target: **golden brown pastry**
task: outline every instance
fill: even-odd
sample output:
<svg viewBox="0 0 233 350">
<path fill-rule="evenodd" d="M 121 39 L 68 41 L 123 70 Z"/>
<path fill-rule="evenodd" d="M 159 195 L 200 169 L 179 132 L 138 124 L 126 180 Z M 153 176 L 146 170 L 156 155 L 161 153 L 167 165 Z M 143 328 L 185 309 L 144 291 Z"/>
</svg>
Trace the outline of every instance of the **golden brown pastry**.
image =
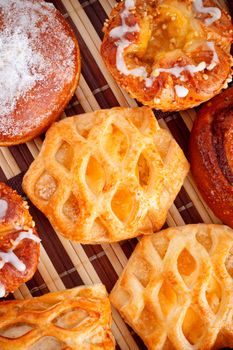
<svg viewBox="0 0 233 350">
<path fill-rule="evenodd" d="M 113 350 L 115 347 L 114 339 L 111 333 L 111 310 L 105 287 L 101 285 L 88 286 L 77 287 L 69 290 L 47 294 L 36 298 L 26 300 L 8 301 L 1 303 L 0 314 L 0 350 L 90 350 Z"/>
<path fill-rule="evenodd" d="M 144 104 L 164 111 L 181 110 L 196 106 L 217 94 L 231 81 L 231 67 L 232 61 L 230 53 L 230 49 L 233 38 L 233 28 L 230 17 L 223 9 L 219 8 L 214 0 L 126 0 L 117 4 L 110 14 L 110 18 L 103 29 L 105 34 L 101 48 L 101 54 L 109 70 L 118 83 L 132 96 Z"/>
<path fill-rule="evenodd" d="M 196 119 L 191 133 L 190 148 L 191 170 L 198 187 L 200 191 L 207 203 L 216 215 L 225 223 L 233 228 L 233 86 L 214 98 L 200 109 Z"/>
<path fill-rule="evenodd" d="M 3 183 L 0 183 L 0 297 L 7 296 L 10 292 L 14 292 L 19 286 L 29 280 L 35 272 L 37 268 L 40 248 L 39 245 L 40 240 L 36 231 L 34 222 L 29 213 L 27 203 L 12 189 Z"/>
<path fill-rule="evenodd" d="M 110 300 L 126 321 L 140 336 L 149 350 L 203 350 L 218 349 L 228 346 L 233 347 L 233 327 L 232 323 L 233 305 L 233 231 L 226 226 L 216 225 L 196 224 L 180 227 L 170 228 L 150 236 L 143 237 L 133 253 L 122 275 L 110 295 Z"/>
<path fill-rule="evenodd" d="M 151 110 L 146 107 L 141 108 L 115 108 L 107 110 L 102 110 L 68 118 L 53 125 L 46 134 L 46 138 L 39 155 L 32 164 L 23 179 L 23 188 L 32 201 L 48 218 L 57 231 L 66 237 L 84 243 L 110 242 L 121 240 L 143 234 L 148 234 L 161 228 L 165 221 L 167 212 L 181 187 L 189 168 L 188 163 L 184 156 L 182 151 L 168 132 L 160 128 Z"/>
<path fill-rule="evenodd" d="M 25 142 L 40 134 L 59 116 L 74 93 L 78 82 L 80 71 L 80 55 L 77 41 L 72 30 L 61 14 L 51 3 L 47 3 L 41 0 L 0 0 L 0 7 L 0 83 L 1 92 L 0 97 L 0 146 L 6 146 Z"/>
</svg>

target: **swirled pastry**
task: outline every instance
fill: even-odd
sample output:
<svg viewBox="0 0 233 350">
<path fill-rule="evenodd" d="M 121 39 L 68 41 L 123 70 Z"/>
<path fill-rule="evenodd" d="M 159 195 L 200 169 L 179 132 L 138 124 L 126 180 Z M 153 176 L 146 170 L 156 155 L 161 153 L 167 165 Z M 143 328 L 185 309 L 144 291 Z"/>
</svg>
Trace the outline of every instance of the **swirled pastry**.
<svg viewBox="0 0 233 350">
<path fill-rule="evenodd" d="M 233 28 L 230 17 L 225 11 L 218 8 L 214 0 L 125 0 L 117 5 L 112 11 L 109 19 L 104 28 L 105 34 L 101 48 L 101 54 L 108 68 L 118 83 L 129 92 L 132 97 L 136 98 L 145 105 L 166 111 L 186 109 L 198 105 L 216 95 L 231 79 L 231 67 L 232 61 L 230 53 L 230 49 L 233 38 Z"/>
<path fill-rule="evenodd" d="M 170 228 L 150 236 L 143 237 L 133 253 L 122 275 L 110 295 L 110 300 L 119 311 L 123 317 L 141 337 L 149 350 L 207 350 L 233 346 L 233 328 L 232 324 L 233 304 L 233 231 L 228 226 L 197 224 L 180 227 Z"/>
<path fill-rule="evenodd" d="M 147 234 L 161 228 L 165 221 L 167 212 L 176 196 L 189 169 L 188 163 L 184 156 L 182 151 L 168 132 L 160 128 L 151 110 L 146 107 L 141 108 L 115 108 L 107 110 L 103 110 L 67 118 L 53 125 L 46 134 L 46 138 L 39 155 L 31 165 L 23 180 L 23 188 L 32 201 L 49 219 L 54 227 L 65 237 L 84 243 L 92 243 L 117 241 L 143 234 Z"/>
<path fill-rule="evenodd" d="M 39 244 L 40 240 L 36 231 L 34 223 L 29 213 L 27 203 L 12 189 L 3 183 L 0 183 L 0 297 L 4 297 L 11 292 L 13 292 L 23 283 L 29 280 L 35 272 L 38 264 L 39 254 Z"/>
<path fill-rule="evenodd" d="M 72 30 L 61 14 L 51 3 L 47 3 L 41 0 L 0 0 L 0 86 L 1 90 L 0 99 L 0 145 L 5 146 L 26 142 L 43 132 L 61 113 L 72 96 L 76 88 L 80 71 L 80 55 L 77 41 Z"/>
<path fill-rule="evenodd" d="M 216 215 L 225 223 L 233 228 L 233 87 L 232 87 L 214 98 L 200 109 L 191 133 L 190 146 L 190 156 L 192 173 L 200 191 L 207 203 Z"/>
<path fill-rule="evenodd" d="M 13 301 L 2 302 L 0 312 L 0 350 L 7 350 L 75 350 L 113 350 L 115 347 L 114 339 L 111 333 L 111 310 L 105 287 L 101 285 L 77 287 L 73 289 L 47 294 L 43 296 L 27 300 Z"/>
</svg>

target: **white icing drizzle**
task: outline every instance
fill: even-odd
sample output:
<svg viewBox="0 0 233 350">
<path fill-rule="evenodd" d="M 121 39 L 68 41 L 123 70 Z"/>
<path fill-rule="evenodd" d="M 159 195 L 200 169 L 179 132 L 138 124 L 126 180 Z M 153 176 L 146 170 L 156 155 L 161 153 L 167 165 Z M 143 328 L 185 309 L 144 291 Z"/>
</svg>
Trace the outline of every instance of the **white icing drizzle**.
<svg viewBox="0 0 233 350">
<path fill-rule="evenodd" d="M 5 286 L 4 285 L 0 283 L 0 298 L 4 297 L 5 295 L 6 289 L 5 291 Z"/>
<path fill-rule="evenodd" d="M 40 243 L 40 239 L 35 235 L 33 233 L 32 229 L 28 229 L 27 231 L 23 231 L 19 233 L 18 237 L 13 241 L 11 249 L 10 249 L 6 252 L 1 252 L 0 250 L 0 270 L 3 268 L 6 263 L 9 263 L 15 267 L 18 271 L 22 272 L 26 270 L 26 266 L 25 265 L 17 256 L 14 252 L 14 250 L 22 240 L 27 239 L 29 239 L 35 241 L 36 243 Z M 0 297 L 3 297 L 5 294 L 5 289 L 4 285 L 0 283 Z"/>
<path fill-rule="evenodd" d="M 185 81 L 185 77 L 180 74 L 187 71 L 192 75 L 205 69 L 212 70 L 219 62 L 218 56 L 213 42 L 207 42 L 208 48 L 213 52 L 213 56 L 210 64 L 208 65 L 203 61 L 196 65 L 190 65 L 182 66 L 175 65 L 174 67 L 166 68 L 156 68 L 150 77 L 145 67 L 141 66 L 129 70 L 124 59 L 124 50 L 128 48 L 132 43 L 124 38 L 125 34 L 135 32 L 139 32 L 140 28 L 137 24 L 131 27 L 126 24 L 126 19 L 129 15 L 131 10 L 135 7 L 135 0 L 126 0 L 124 10 L 120 13 L 121 21 L 121 25 L 112 29 L 110 32 L 110 37 L 115 38 L 120 40 L 115 44 L 117 45 L 116 60 L 116 66 L 118 70 L 123 74 L 127 76 L 132 75 L 136 77 L 140 77 L 144 79 L 146 87 L 151 87 L 156 77 L 158 77 L 161 72 L 165 72 L 175 76 L 176 78 L 180 78 L 181 81 Z M 188 93 L 188 89 L 185 88 L 179 85 L 176 86 L 182 87 L 182 89 L 178 88 L 179 97 L 185 97 Z M 195 0 L 197 4 L 201 5 L 199 0 Z"/>
<path fill-rule="evenodd" d="M 186 97 L 189 92 L 189 90 L 183 86 L 179 85 L 176 85 L 174 86 L 176 94 L 178 97 L 182 98 Z"/>
<path fill-rule="evenodd" d="M 204 13 L 204 14 L 208 14 L 212 17 L 208 18 L 206 18 L 205 21 L 204 21 L 207 26 L 211 25 L 212 23 L 220 19 L 221 17 L 221 11 L 219 8 L 215 7 L 204 7 L 203 2 L 202 0 L 194 0 L 194 6 L 197 12 Z"/>
<path fill-rule="evenodd" d="M 0 220 L 4 218 L 6 214 L 8 207 L 8 202 L 6 200 L 2 199 L 0 199 Z"/>
</svg>

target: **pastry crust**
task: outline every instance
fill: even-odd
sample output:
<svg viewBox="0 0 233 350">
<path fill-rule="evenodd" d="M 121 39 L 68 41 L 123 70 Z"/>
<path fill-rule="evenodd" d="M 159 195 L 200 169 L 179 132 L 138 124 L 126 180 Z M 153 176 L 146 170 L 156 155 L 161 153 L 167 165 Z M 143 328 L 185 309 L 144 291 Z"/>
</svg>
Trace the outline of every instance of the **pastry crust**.
<svg viewBox="0 0 233 350">
<path fill-rule="evenodd" d="M 3 183 L 0 183 L 0 297 L 6 296 L 11 292 L 13 292 L 22 284 L 32 278 L 37 268 L 39 257 L 39 253 L 40 249 L 39 244 L 40 240 L 36 231 L 34 223 L 29 213 L 27 203 L 12 189 Z"/>
<path fill-rule="evenodd" d="M 1 350 L 35 350 L 42 349 L 71 350 L 113 350 L 115 347 L 114 339 L 111 333 L 111 310 L 105 287 L 101 285 L 77 287 L 73 289 L 48 294 L 35 298 L 27 300 L 18 300 L 2 302 L 0 312 L 0 346 Z"/>
<path fill-rule="evenodd" d="M 216 225 L 197 224 L 170 228 L 150 236 L 143 237 L 133 253 L 116 285 L 110 295 L 110 300 L 126 321 L 140 336 L 149 350 L 190 350 L 194 349 L 203 350 L 218 349 L 226 346 L 233 347 L 233 329 L 232 325 L 233 299 L 233 270 L 232 266 L 233 250 L 233 230 L 226 226 Z"/>
<path fill-rule="evenodd" d="M 115 108 L 107 110 L 102 110 L 67 118 L 53 125 L 46 134 L 46 138 L 39 155 L 31 165 L 23 180 L 23 188 L 31 200 L 48 218 L 57 231 L 66 237 L 84 243 L 110 242 L 118 241 L 143 234 L 149 234 L 161 228 L 165 221 L 167 213 L 182 185 L 185 177 L 189 169 L 189 165 L 182 151 L 169 132 L 160 128 L 151 110 L 145 106 L 141 108 Z"/>
<path fill-rule="evenodd" d="M 202 107 L 199 111 L 192 130 L 189 147 L 192 173 L 199 189 L 205 200 L 216 215 L 226 224 L 233 228 L 233 86 L 213 99 Z"/>
<path fill-rule="evenodd" d="M 230 53 L 230 49 L 233 38 L 233 28 L 230 17 L 225 10 L 218 8 L 215 1 L 211 0 L 126 0 L 116 5 L 112 11 L 109 19 L 106 23 L 103 30 L 105 35 L 101 47 L 101 54 L 109 70 L 118 83 L 134 98 L 151 107 L 165 111 L 182 110 L 196 106 L 218 94 L 231 80 L 231 69 L 232 61 Z"/>
<path fill-rule="evenodd" d="M 74 93 L 77 86 L 80 73 L 80 56 L 78 44 L 73 31 L 62 15 L 52 4 L 39 0 L 9 0 L 0 4 L 0 21 L 1 61 L 0 84 L 2 92 L 0 98 L 1 109 L 0 120 L 0 146 L 7 146 L 22 143 L 34 138 L 46 130 L 51 123 L 57 119 Z"/>
</svg>

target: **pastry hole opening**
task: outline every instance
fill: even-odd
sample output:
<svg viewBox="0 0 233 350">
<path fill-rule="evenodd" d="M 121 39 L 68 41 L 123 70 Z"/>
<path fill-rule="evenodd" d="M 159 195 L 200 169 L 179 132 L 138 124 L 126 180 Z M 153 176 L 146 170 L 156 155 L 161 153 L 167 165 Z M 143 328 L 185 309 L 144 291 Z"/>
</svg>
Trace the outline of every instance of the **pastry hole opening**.
<svg viewBox="0 0 233 350">
<path fill-rule="evenodd" d="M 68 219 L 74 223 L 76 222 L 79 216 L 80 210 L 79 204 L 74 194 L 71 194 L 67 201 L 64 203 L 63 208 L 63 213 Z"/>
<path fill-rule="evenodd" d="M 109 236 L 109 232 L 107 228 L 103 222 L 102 222 L 100 218 L 96 218 L 93 224 L 92 230 L 90 231 L 93 231 L 93 235 L 98 239 L 99 239 L 103 240 L 108 238 Z"/>
<path fill-rule="evenodd" d="M 211 277 L 206 290 L 206 298 L 209 305 L 212 310 L 215 314 L 218 312 L 221 302 L 222 293 L 220 284 L 217 282 L 215 278 Z"/>
<path fill-rule="evenodd" d="M 53 323 L 57 326 L 64 329 L 72 329 L 77 327 L 82 323 L 88 318 L 90 318 L 90 317 L 89 313 L 82 309 L 77 308 L 75 309 L 67 310 L 62 313 L 55 319 Z"/>
<path fill-rule="evenodd" d="M 18 323 L 11 325 L 4 328 L 0 329 L 0 336 L 11 339 L 14 339 L 19 338 L 31 331 L 34 327 L 28 324 L 24 323 Z"/>
<path fill-rule="evenodd" d="M 136 175 L 141 186 L 144 187 L 148 186 L 149 181 L 150 177 L 150 167 L 149 167 L 147 159 L 145 158 L 143 154 L 141 154 L 138 160 L 136 167 Z"/>
<path fill-rule="evenodd" d="M 154 332 L 155 330 L 155 326 L 158 322 L 158 321 L 155 314 L 149 305 L 148 306 L 146 305 L 142 311 L 141 314 L 139 322 L 138 321 L 141 330 L 142 328 L 142 332 L 144 335 L 148 335 Z"/>
<path fill-rule="evenodd" d="M 134 199 L 132 195 L 126 186 L 122 185 L 117 189 L 117 190 L 112 199 L 111 206 L 114 213 L 118 218 L 121 221 L 125 223 L 129 218 L 131 214 L 134 204 Z"/>
<path fill-rule="evenodd" d="M 160 235 L 158 239 L 155 234 L 155 237 L 152 238 L 152 241 L 153 245 L 162 260 L 165 256 L 169 245 L 169 240 L 166 236 L 162 236 Z"/>
<path fill-rule="evenodd" d="M 131 267 L 131 272 L 132 270 L 135 277 L 136 277 L 144 288 L 146 288 L 146 287 L 150 281 L 151 270 L 151 266 L 150 265 L 144 258 L 139 256 L 136 262 L 133 261 Z"/>
<path fill-rule="evenodd" d="M 92 156 L 91 156 L 88 162 L 87 168 L 86 171 L 86 180 L 87 184 L 91 190 L 95 195 L 97 195 L 102 192 L 103 189 L 105 184 L 105 174 L 104 170 L 102 166 L 97 159 Z"/>
<path fill-rule="evenodd" d="M 170 284 L 165 281 L 164 281 L 160 289 L 158 296 L 161 309 L 164 315 L 167 316 L 175 305 L 176 305 L 177 301 L 177 296 L 175 292 L 171 286 L 170 285 Z"/>
<path fill-rule="evenodd" d="M 51 200 L 50 199 L 53 195 L 56 190 L 57 186 L 56 180 L 49 174 L 45 172 L 40 176 L 35 186 L 35 190 L 36 196 L 37 196 L 41 199 L 47 201 Z"/>
<path fill-rule="evenodd" d="M 43 337 L 37 341 L 28 348 L 28 350 L 63 350 L 66 348 L 66 344 L 58 339 L 54 337 L 50 336 L 46 336 L 44 337 Z"/>
<path fill-rule="evenodd" d="M 197 232 L 196 237 L 197 241 L 208 251 L 206 252 L 210 252 L 212 245 L 212 239 L 209 230 L 204 231 L 204 229 L 201 229 L 201 231 Z"/>
<path fill-rule="evenodd" d="M 201 337 L 205 328 L 200 315 L 190 307 L 191 308 L 188 308 L 185 316 L 184 319 L 182 327 L 183 333 L 184 335 L 191 345 L 195 345 Z"/>
<path fill-rule="evenodd" d="M 228 273 L 231 277 L 232 279 L 233 277 L 233 247 L 232 245 L 231 249 L 230 249 L 225 261 L 225 266 Z"/>
<path fill-rule="evenodd" d="M 78 117 L 76 123 L 76 129 L 79 134 L 80 135 L 84 138 L 87 139 L 89 135 L 90 131 L 91 130 L 93 126 L 95 121 L 95 117 L 93 116 L 85 115 L 85 117 Z"/>
<path fill-rule="evenodd" d="M 63 142 L 59 148 L 56 154 L 55 153 L 55 158 L 57 162 L 64 166 L 67 170 L 70 170 L 71 168 L 73 157 L 73 150 L 71 146 L 66 142 Z"/>
<path fill-rule="evenodd" d="M 128 148 L 129 147 L 127 138 L 125 134 L 116 126 L 112 123 L 107 129 L 104 136 L 103 135 L 102 143 L 103 147 L 113 161 L 113 162 L 120 163 L 124 158 Z"/>
<path fill-rule="evenodd" d="M 184 277 L 184 276 L 188 276 L 192 274 L 195 270 L 197 265 L 195 260 L 188 250 L 186 249 L 187 248 L 183 249 L 178 258 L 177 263 L 178 270 L 180 274 Z"/>
</svg>

